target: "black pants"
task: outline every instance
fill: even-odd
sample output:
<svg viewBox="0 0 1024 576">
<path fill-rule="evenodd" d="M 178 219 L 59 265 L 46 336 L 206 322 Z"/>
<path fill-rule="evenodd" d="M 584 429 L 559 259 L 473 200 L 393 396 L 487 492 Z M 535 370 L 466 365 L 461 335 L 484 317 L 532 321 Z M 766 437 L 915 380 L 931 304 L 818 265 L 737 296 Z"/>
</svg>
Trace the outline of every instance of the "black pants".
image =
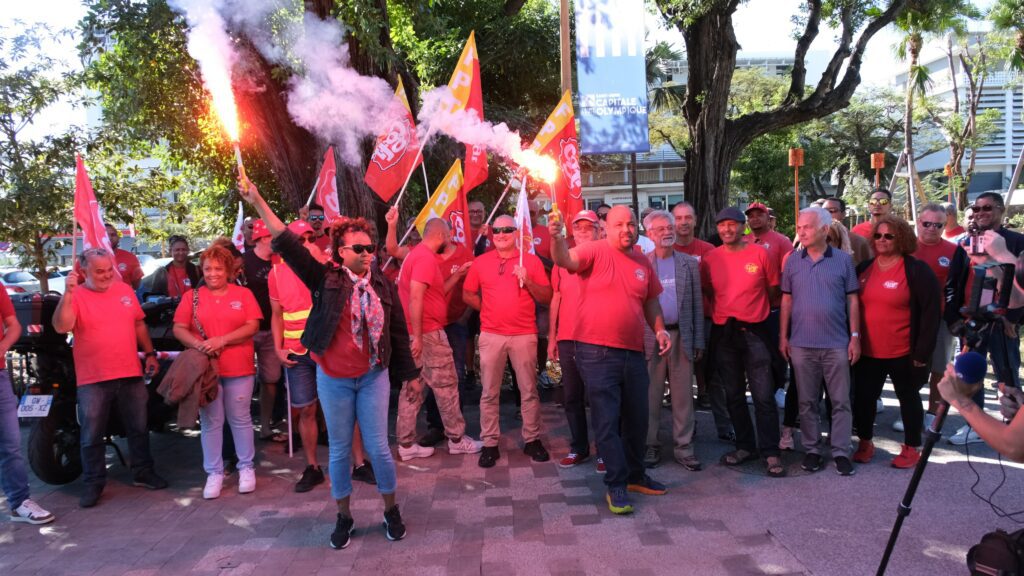
<svg viewBox="0 0 1024 576">
<path fill-rule="evenodd" d="M 919 447 L 922 443 L 923 410 L 920 391 L 928 380 L 929 366 L 913 367 L 910 355 L 897 358 L 889 359 L 881 359 L 864 356 L 853 366 L 855 372 L 853 413 L 854 425 L 861 440 L 872 440 L 876 410 L 876 400 L 880 395 L 887 376 L 892 379 L 896 395 L 899 401 L 901 414 L 904 425 L 905 444 L 912 447 Z"/>
<path fill-rule="evenodd" d="M 735 431 L 737 448 L 756 453 L 759 447 L 762 456 L 777 456 L 780 433 L 777 408 L 774 395 L 775 387 L 771 372 L 771 355 L 767 344 L 768 340 L 764 323 L 733 327 L 729 325 L 714 325 L 712 330 L 718 374 L 725 391 L 728 410 Z M 756 425 L 752 422 L 746 400 L 745 393 L 748 385 L 753 399 Z"/>
</svg>

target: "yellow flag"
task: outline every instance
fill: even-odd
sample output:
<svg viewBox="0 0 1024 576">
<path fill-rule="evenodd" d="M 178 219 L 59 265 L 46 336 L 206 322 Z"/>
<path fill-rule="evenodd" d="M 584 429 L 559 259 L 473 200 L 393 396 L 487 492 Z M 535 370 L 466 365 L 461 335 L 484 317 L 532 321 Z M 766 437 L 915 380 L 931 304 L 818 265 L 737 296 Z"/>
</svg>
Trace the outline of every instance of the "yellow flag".
<svg viewBox="0 0 1024 576">
<path fill-rule="evenodd" d="M 439 184 L 416 219 L 414 225 L 421 234 L 427 222 L 433 218 L 446 218 L 449 210 L 459 198 L 463 182 L 463 177 L 461 161 L 456 159 L 446 175 Z"/>
</svg>

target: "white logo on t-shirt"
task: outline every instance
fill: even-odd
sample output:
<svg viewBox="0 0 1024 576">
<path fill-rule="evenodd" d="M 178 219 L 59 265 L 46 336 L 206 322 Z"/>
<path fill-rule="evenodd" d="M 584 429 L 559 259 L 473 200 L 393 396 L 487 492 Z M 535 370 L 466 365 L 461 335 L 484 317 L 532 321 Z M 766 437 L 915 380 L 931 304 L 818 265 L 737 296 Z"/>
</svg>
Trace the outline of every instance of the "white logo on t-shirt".
<svg viewBox="0 0 1024 576">
<path fill-rule="evenodd" d="M 887 289 L 897 289 L 899 285 L 899 282 L 893 280 L 889 280 L 889 281 L 884 282 L 883 286 Z"/>
<path fill-rule="evenodd" d="M 120 301 L 124 306 L 129 307 L 131 306 L 131 298 L 127 296 L 120 297 Z"/>
<path fill-rule="evenodd" d="M 950 261 L 948 257 L 942 256 L 938 258 L 938 264 L 942 267 L 949 267 L 950 263 Z"/>
<path fill-rule="evenodd" d="M 242 308 L 242 303 L 239 301 L 231 301 L 229 304 L 232 310 L 241 310 Z"/>
<path fill-rule="evenodd" d="M 635 270 L 635 275 L 637 279 L 641 282 L 645 282 L 646 280 L 646 272 L 642 269 L 639 268 Z"/>
<path fill-rule="evenodd" d="M 183 281 L 184 286 L 187 287 L 191 287 L 191 284 L 190 279 L 186 278 Z"/>
<path fill-rule="evenodd" d="M 126 272 L 127 270 L 127 265 L 124 263 L 120 263 L 122 264 L 118 264 L 118 270 L 122 272 Z"/>
</svg>

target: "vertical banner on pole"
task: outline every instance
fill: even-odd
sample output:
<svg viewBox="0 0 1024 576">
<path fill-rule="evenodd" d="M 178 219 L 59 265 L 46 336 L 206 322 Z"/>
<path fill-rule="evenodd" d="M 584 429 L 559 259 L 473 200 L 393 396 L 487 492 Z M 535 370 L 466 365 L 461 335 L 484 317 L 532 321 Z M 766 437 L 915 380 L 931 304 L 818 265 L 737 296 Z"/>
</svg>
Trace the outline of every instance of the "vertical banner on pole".
<svg viewBox="0 0 1024 576">
<path fill-rule="evenodd" d="M 641 153 L 650 151 L 647 111 L 648 102 L 646 78 L 644 41 L 645 31 L 643 18 L 645 11 L 644 0 L 576 0 L 577 70 L 579 101 L 580 134 L 583 154 Z"/>
</svg>

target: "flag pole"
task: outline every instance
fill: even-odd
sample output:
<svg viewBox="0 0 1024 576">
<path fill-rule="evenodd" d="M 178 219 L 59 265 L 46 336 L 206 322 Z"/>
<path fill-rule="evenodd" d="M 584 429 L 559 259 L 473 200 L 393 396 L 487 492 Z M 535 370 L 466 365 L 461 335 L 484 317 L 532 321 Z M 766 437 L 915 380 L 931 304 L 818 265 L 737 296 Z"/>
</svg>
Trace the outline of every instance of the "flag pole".
<svg viewBox="0 0 1024 576">
<path fill-rule="evenodd" d="M 425 163 L 421 162 L 420 165 L 422 169 L 423 178 L 425 187 L 425 189 L 429 194 L 430 188 L 426 170 Z"/>
<path fill-rule="evenodd" d="M 430 189 L 427 174 L 425 167 L 425 163 L 420 163 L 422 170 L 423 177 L 425 186 L 425 189 L 429 192 Z M 397 245 L 402 246 L 409 236 L 413 227 L 411 225 L 399 241 Z M 383 265 L 382 269 L 386 268 L 391 262 L 394 258 L 390 255 L 388 259 Z M 397 201 L 396 204 L 397 207 Z"/>
<path fill-rule="evenodd" d="M 423 149 L 429 141 L 435 131 L 434 127 L 431 127 L 418 148 L 416 157 L 413 162 L 413 166 L 407 174 L 403 185 L 394 204 L 395 206 L 399 205 L 406 191 L 412 175 L 415 170 L 415 165 L 422 159 Z"/>
<path fill-rule="evenodd" d="M 524 250 L 524 230 L 525 226 L 523 222 L 519 222 L 519 267 L 523 268 Z M 522 195 L 526 193 L 526 187 L 527 177 L 524 175 L 522 179 L 520 194 L 520 199 L 522 199 Z M 529 216 L 524 214 L 516 214 L 521 218 L 529 218 Z M 523 288 L 524 284 L 523 280 L 519 279 L 519 287 Z"/>
<path fill-rule="evenodd" d="M 525 172 L 522 168 L 509 181 L 506 185 L 502 193 L 496 202 L 490 214 L 484 223 L 484 225 L 489 225 L 495 216 L 497 211 L 508 192 L 515 178 L 518 177 L 523 176 Z"/>
</svg>

